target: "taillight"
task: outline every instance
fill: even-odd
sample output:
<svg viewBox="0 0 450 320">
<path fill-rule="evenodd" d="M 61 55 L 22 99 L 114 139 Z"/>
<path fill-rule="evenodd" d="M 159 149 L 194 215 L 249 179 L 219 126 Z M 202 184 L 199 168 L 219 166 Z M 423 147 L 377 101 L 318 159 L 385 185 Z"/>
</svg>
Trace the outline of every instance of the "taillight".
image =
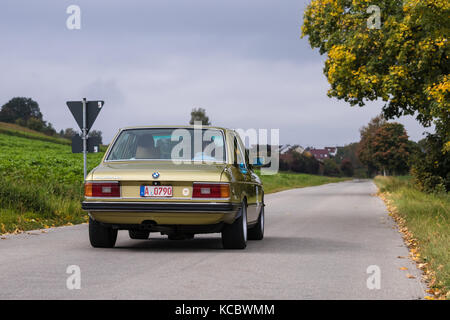
<svg viewBox="0 0 450 320">
<path fill-rule="evenodd" d="M 120 197 L 120 186 L 119 182 L 88 182 L 86 183 L 85 184 L 85 196 L 88 197 Z"/>
<path fill-rule="evenodd" d="M 194 183 L 192 197 L 195 198 L 229 198 L 230 196 L 230 188 L 229 184 L 221 183 L 212 184 L 208 183 Z"/>
</svg>

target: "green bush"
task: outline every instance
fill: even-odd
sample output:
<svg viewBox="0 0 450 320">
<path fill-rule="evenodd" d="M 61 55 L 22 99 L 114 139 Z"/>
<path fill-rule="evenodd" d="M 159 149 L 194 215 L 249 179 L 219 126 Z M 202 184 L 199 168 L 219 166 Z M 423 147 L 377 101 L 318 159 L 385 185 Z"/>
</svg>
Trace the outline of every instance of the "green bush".
<svg viewBox="0 0 450 320">
<path fill-rule="evenodd" d="M 354 168 L 352 163 L 349 159 L 345 159 L 341 162 L 340 169 L 341 171 L 344 176 L 350 177 L 354 175 Z"/>
<path fill-rule="evenodd" d="M 324 162 L 324 175 L 328 176 L 339 177 L 341 174 L 340 170 L 338 166 L 334 160 L 330 159 L 325 159 Z"/>
<path fill-rule="evenodd" d="M 414 182 L 420 190 L 429 193 L 449 192 L 450 188 L 450 155 L 442 150 L 446 141 L 443 136 L 439 134 L 429 134 L 420 144 L 423 148 L 414 154 L 412 162 L 411 173 L 414 178 Z"/>
<path fill-rule="evenodd" d="M 304 153 L 302 154 L 294 151 L 290 160 L 286 161 L 280 159 L 280 167 L 279 167 L 281 171 L 292 171 L 298 173 L 317 174 L 319 171 L 319 167 L 320 167 L 319 163 L 312 155 L 308 155 Z"/>
</svg>

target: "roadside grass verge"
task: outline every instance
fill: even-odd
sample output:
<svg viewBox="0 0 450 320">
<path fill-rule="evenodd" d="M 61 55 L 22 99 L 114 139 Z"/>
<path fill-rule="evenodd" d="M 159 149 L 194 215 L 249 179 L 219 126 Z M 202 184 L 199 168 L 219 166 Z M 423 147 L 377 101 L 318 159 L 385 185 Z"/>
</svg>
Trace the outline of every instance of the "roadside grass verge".
<svg viewBox="0 0 450 320">
<path fill-rule="evenodd" d="M 258 174 L 262 180 L 265 194 L 267 194 L 281 191 L 295 188 L 299 188 L 322 185 L 324 184 L 345 181 L 353 179 L 351 178 L 342 178 L 330 177 L 315 175 L 299 173 L 287 172 L 280 172 L 275 175 L 261 175 L 258 170 Z"/>
<path fill-rule="evenodd" d="M 406 243 L 410 249 L 411 258 L 417 262 L 418 267 L 424 271 L 424 279 L 430 287 L 429 293 L 433 294 L 438 298 L 445 298 L 450 299 L 450 194 L 426 194 L 415 188 L 410 177 L 378 177 L 374 180 L 379 188 L 382 197 L 385 201 L 391 214 L 398 224 Z"/>
</svg>

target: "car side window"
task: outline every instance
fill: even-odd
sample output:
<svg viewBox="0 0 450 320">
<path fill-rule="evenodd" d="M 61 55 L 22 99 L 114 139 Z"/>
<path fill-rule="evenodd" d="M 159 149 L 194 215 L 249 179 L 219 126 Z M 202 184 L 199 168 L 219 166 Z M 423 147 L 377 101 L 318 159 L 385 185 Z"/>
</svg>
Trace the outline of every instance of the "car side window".
<svg viewBox="0 0 450 320">
<path fill-rule="evenodd" d="M 239 141 L 235 135 L 234 137 L 234 163 L 238 165 L 243 164 L 246 166 L 245 155 L 244 155 L 242 150 L 246 150 L 244 149 L 242 149 L 242 147 Z"/>
</svg>

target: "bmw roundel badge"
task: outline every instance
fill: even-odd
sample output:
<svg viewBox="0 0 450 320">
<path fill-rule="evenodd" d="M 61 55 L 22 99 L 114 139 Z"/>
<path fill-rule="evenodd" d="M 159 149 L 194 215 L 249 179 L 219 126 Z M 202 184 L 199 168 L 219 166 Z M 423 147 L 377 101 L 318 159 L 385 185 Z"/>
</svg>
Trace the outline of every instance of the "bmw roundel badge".
<svg viewBox="0 0 450 320">
<path fill-rule="evenodd" d="M 154 172 L 152 175 L 153 178 L 155 179 L 159 178 L 160 175 L 159 172 Z"/>
</svg>

